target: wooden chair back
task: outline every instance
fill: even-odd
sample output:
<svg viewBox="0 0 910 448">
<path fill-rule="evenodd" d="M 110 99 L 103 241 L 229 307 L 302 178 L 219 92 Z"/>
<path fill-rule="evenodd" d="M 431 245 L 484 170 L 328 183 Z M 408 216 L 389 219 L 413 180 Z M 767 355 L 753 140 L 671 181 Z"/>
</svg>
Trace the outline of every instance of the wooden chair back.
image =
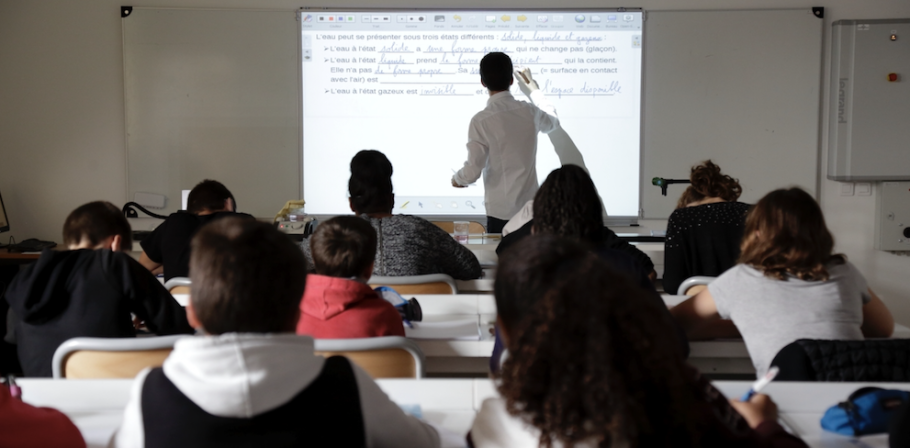
<svg viewBox="0 0 910 448">
<path fill-rule="evenodd" d="M 454 233 L 454 221 L 435 221 L 431 222 L 443 230 L 450 234 Z M 469 221 L 469 234 L 482 234 L 486 232 L 486 230 L 482 224 L 478 222 L 474 221 Z"/>
<path fill-rule="evenodd" d="M 414 357 L 407 351 L 403 349 L 391 348 L 387 349 L 364 351 L 317 351 L 316 354 L 326 357 L 335 356 L 344 356 L 362 368 L 375 379 L 384 378 L 418 378 L 418 368 Z"/>
<path fill-rule="evenodd" d="M 105 351 L 83 350 L 72 352 L 64 359 L 64 377 L 68 379 L 107 378 L 133 378 L 142 370 L 148 367 L 160 367 L 173 349 L 163 349 L 127 351 Z"/>
<path fill-rule="evenodd" d="M 180 286 L 176 286 L 171 288 L 169 291 L 171 295 L 180 294 L 190 294 L 190 286 L 186 286 L 182 285 Z"/>
<path fill-rule="evenodd" d="M 435 294 L 443 294 L 447 295 L 456 293 L 448 283 L 440 281 L 438 282 L 433 282 L 414 284 L 409 284 L 387 285 L 381 283 L 375 284 L 370 284 L 371 289 L 381 286 L 389 286 L 402 295 Z"/>
</svg>

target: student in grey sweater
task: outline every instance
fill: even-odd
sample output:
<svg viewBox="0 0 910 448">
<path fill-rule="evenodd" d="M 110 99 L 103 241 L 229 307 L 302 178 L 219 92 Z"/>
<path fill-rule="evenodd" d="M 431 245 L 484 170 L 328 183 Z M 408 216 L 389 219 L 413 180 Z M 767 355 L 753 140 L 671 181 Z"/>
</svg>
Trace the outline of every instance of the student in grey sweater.
<svg viewBox="0 0 910 448">
<path fill-rule="evenodd" d="M 357 153 L 351 161 L 351 176 L 349 181 L 350 205 L 353 212 L 370 222 L 377 234 L 377 249 L 373 274 L 381 276 L 406 276 L 442 273 L 462 280 L 479 278 L 482 272 L 479 262 L 472 252 L 456 241 L 446 232 L 423 218 L 407 215 L 392 215 L 394 196 L 391 182 L 392 166 L 384 154 L 375 150 L 364 150 Z M 308 239 L 303 240 L 301 247 L 312 267 L 312 258 Z"/>
</svg>

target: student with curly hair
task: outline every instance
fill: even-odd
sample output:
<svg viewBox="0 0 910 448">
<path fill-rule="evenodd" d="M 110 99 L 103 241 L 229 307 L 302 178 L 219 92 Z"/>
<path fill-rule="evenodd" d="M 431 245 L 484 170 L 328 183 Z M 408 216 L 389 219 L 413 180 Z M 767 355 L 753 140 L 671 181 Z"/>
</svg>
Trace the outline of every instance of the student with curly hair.
<svg viewBox="0 0 910 448">
<path fill-rule="evenodd" d="M 666 237 L 663 282 L 664 291 L 674 295 L 683 281 L 692 276 L 717 276 L 734 265 L 739 254 L 739 244 L 742 237 L 744 221 L 750 205 L 737 201 L 742 192 L 742 188 L 737 180 L 728 175 L 722 174 L 720 167 L 708 160 L 692 168 L 690 177 L 691 185 L 684 191 L 668 221 Z"/>
<path fill-rule="evenodd" d="M 551 233 L 579 238 L 594 246 L 613 249 L 624 253 L 633 259 L 643 269 L 650 282 L 655 278 L 654 265 L 650 258 L 635 246 L 621 239 L 610 229 L 603 224 L 603 207 L 595 185 L 589 174 L 583 167 L 572 164 L 566 164 L 550 173 L 534 197 L 545 201 L 543 205 L 530 200 L 522 209 L 522 213 L 510 220 L 509 225 L 513 225 L 517 228 L 507 233 L 503 228 L 503 236 L 495 251 L 500 254 L 530 234 L 536 224 L 540 230 L 547 230 Z M 541 218 L 535 219 L 540 212 Z"/>
<path fill-rule="evenodd" d="M 645 292 L 626 277 L 611 270 L 603 260 L 574 241 L 547 234 L 533 236 L 501 257 L 494 289 L 499 321 L 510 355 L 503 366 L 498 389 L 502 397 L 485 400 L 468 437 L 475 448 L 524 446 L 631 447 L 704 447 L 749 446 L 801 447 L 806 445 L 788 433 L 776 422 L 776 405 L 761 393 L 748 402 L 729 401 L 683 360 L 665 314 L 649 300 L 638 300 Z"/>
<path fill-rule="evenodd" d="M 716 337 L 712 325 L 721 319 L 731 319 L 742 335 L 759 377 L 764 375 L 774 357 L 784 346 L 799 339 L 861 340 L 865 337 L 888 337 L 893 333 L 894 322 L 889 310 L 869 288 L 863 275 L 842 255 L 833 253 L 834 240 L 827 227 L 821 209 L 811 196 L 799 188 L 774 190 L 759 201 L 747 217 L 739 264 L 727 271 L 700 293 L 670 310 L 692 339 Z"/>
</svg>

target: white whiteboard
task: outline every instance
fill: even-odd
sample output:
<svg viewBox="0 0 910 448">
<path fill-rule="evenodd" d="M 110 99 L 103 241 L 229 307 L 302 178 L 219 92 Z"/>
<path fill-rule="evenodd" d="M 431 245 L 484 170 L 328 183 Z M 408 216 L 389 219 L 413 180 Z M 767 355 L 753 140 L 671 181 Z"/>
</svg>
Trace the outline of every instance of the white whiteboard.
<svg viewBox="0 0 910 448">
<path fill-rule="evenodd" d="M 664 219 L 671 213 L 685 185 L 671 185 L 665 198 L 658 187 L 650 185 L 653 177 L 688 179 L 690 167 L 705 159 L 713 159 L 727 173 L 740 180 L 744 190 L 741 201 L 753 203 L 774 188 L 799 185 L 815 196 L 818 184 L 822 43 L 824 20 L 814 16 L 809 8 L 795 10 L 697 11 L 650 11 L 647 16 L 645 37 L 643 149 L 642 154 L 642 205 L 644 218 Z"/>
<path fill-rule="evenodd" d="M 166 212 L 174 212 L 181 207 L 181 190 L 190 189 L 201 180 L 209 178 L 221 181 L 234 193 L 239 210 L 260 217 L 272 217 L 287 200 L 298 199 L 301 194 L 298 65 L 298 28 L 295 11 L 137 9 L 123 20 L 124 67 L 128 163 L 128 196 L 131 200 L 135 192 L 161 193 L 167 197 Z"/>
</svg>

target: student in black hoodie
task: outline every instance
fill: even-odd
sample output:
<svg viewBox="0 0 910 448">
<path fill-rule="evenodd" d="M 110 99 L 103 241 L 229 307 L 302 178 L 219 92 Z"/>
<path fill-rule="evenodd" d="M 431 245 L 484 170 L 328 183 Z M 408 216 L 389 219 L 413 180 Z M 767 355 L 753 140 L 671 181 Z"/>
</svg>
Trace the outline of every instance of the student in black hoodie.
<svg viewBox="0 0 910 448">
<path fill-rule="evenodd" d="M 186 313 L 154 276 L 122 250 L 131 247 L 131 229 L 120 210 L 111 203 L 98 201 L 86 204 L 73 211 L 66 220 L 63 231 L 64 243 L 69 247 L 67 251 L 45 250 L 36 263 L 24 267 L 13 280 L 5 296 L 16 318 L 16 334 L 19 356 L 25 376 L 51 377 L 53 354 L 60 344 L 73 337 L 131 337 L 136 335 L 131 312 L 153 332 L 162 335 L 194 332 L 187 322 Z"/>
<path fill-rule="evenodd" d="M 175 277 L 189 277 L 190 242 L 195 233 L 204 225 L 212 221 L 229 216 L 243 216 L 252 219 L 252 215 L 236 213 L 236 203 L 232 194 L 223 184 L 214 180 L 203 180 L 192 189 L 187 199 L 187 210 L 172 214 L 147 237 L 141 241 L 143 251 L 138 261 L 150 271 L 154 272 L 163 266 L 165 281 Z"/>
</svg>

